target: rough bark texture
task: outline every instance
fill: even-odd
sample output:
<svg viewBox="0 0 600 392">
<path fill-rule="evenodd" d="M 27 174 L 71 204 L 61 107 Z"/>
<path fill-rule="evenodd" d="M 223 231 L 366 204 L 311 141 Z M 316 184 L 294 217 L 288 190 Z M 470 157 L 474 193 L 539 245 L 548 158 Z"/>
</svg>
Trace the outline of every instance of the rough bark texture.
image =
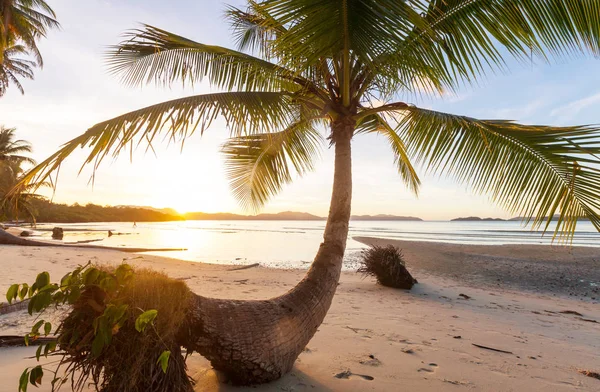
<svg viewBox="0 0 600 392">
<path fill-rule="evenodd" d="M 225 373 L 233 383 L 245 385 L 263 383 L 278 379 L 291 369 L 296 359 L 316 332 L 328 312 L 338 284 L 346 244 L 351 208 L 352 184 L 351 161 L 351 140 L 355 124 L 348 122 L 338 122 L 332 126 L 332 135 L 335 146 L 335 171 L 331 203 L 323 241 L 308 273 L 298 285 L 282 296 L 268 300 L 254 300 L 250 301 L 214 299 L 197 296 L 187 325 L 182 328 L 181 335 L 184 346 L 201 354 L 211 361 L 214 368 Z"/>
</svg>

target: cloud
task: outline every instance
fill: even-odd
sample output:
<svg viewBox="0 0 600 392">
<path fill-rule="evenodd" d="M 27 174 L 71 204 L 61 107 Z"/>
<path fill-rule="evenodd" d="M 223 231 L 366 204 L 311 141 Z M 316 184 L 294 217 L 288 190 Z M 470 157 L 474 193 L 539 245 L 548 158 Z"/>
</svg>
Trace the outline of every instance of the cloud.
<svg viewBox="0 0 600 392">
<path fill-rule="evenodd" d="M 557 108 L 553 110 L 550 114 L 554 117 L 558 117 L 559 121 L 566 121 L 572 119 L 584 110 L 591 106 L 596 104 L 600 104 L 600 93 L 596 93 L 596 94 L 571 102 L 563 106 Z"/>
</svg>

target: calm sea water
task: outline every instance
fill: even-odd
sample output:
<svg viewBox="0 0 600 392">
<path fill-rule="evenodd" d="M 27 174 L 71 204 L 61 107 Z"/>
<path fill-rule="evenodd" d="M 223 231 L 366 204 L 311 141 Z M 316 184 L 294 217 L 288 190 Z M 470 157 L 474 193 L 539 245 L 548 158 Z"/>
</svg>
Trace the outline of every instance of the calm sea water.
<svg viewBox="0 0 600 392">
<path fill-rule="evenodd" d="M 58 226 L 65 228 L 65 242 L 100 239 L 95 245 L 125 247 L 170 248 L 186 248 L 186 251 L 152 253 L 159 255 L 192 261 L 226 264 L 246 264 L 259 263 L 265 266 L 281 268 L 305 268 L 312 260 L 322 239 L 325 222 L 321 221 L 185 221 L 160 223 L 138 223 L 137 228 L 133 228 L 132 223 L 98 223 L 43 225 L 39 228 Z M 393 221 L 352 221 L 351 225 L 345 263 L 347 268 L 354 268 L 358 255 L 365 246 L 351 239 L 356 236 L 380 237 L 394 239 L 474 244 L 551 244 L 552 232 L 542 236 L 542 232 L 535 232 L 518 222 L 459 222 L 437 221 L 415 222 Z M 600 247 L 600 235 L 589 222 L 580 222 L 573 245 Z M 107 238 L 108 230 L 123 234 Z M 43 232 L 44 236 L 50 237 L 50 232 Z"/>
</svg>

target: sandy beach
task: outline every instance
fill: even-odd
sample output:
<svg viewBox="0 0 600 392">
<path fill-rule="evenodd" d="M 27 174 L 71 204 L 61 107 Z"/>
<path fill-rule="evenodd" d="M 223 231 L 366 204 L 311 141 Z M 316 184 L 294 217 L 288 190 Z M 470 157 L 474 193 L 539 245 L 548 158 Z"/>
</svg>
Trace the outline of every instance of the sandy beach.
<svg viewBox="0 0 600 392">
<path fill-rule="evenodd" d="M 392 391 L 403 390 L 438 391 L 600 391 L 600 380 L 580 374 L 580 370 L 600 371 L 600 309 L 597 292 L 589 282 L 599 282 L 600 249 L 588 248 L 567 249 L 538 246 L 480 246 L 398 241 L 394 244 L 403 248 L 410 269 L 419 282 L 411 292 L 385 288 L 352 272 L 344 272 L 330 312 L 314 338 L 300 356 L 292 372 L 276 382 L 255 388 L 238 388 L 220 383 L 209 363 L 197 354 L 188 359 L 190 372 L 197 381 L 196 391 Z M 4 293 L 11 283 L 32 281 L 39 271 L 49 271 L 53 279 L 58 279 L 69 270 L 88 261 L 101 264 L 117 264 L 123 262 L 155 269 L 183 280 L 198 294 L 226 298 L 258 299 L 271 297 L 285 292 L 302 278 L 304 271 L 268 269 L 261 267 L 235 271 L 233 266 L 196 263 L 158 257 L 95 249 L 48 248 L 0 246 L 0 292 Z M 20 372 L 33 362 L 24 358 L 34 354 L 35 349 L 27 348 L 0 349 L 0 391 L 16 391 Z M 32 319 L 24 311 L 0 316 L 0 335 L 24 334 L 31 327 Z M 391 241 L 361 238 L 360 242 L 383 244 Z M 50 391 L 49 379 L 39 391 Z M 499 349 L 510 353 L 492 351 L 475 345 Z M 352 374 L 347 378 L 334 377 L 348 371 Z"/>
</svg>

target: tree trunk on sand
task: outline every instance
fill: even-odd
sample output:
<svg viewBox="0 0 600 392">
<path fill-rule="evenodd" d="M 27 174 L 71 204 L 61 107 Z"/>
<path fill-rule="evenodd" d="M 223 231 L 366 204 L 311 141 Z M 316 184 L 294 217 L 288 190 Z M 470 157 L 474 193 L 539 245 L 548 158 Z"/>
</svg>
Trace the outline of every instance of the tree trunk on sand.
<svg viewBox="0 0 600 392">
<path fill-rule="evenodd" d="M 190 350 L 197 351 L 209 360 L 214 368 L 225 373 L 233 383 L 248 385 L 273 381 L 290 371 L 296 359 L 314 335 L 324 319 L 329 309 L 338 284 L 346 244 L 351 208 L 352 184 L 351 161 L 351 140 L 355 125 L 349 122 L 339 122 L 332 125 L 335 148 L 335 167 L 333 188 L 330 209 L 322 243 L 308 273 L 300 283 L 286 294 L 269 300 L 254 300 L 250 301 L 214 299 L 196 296 L 187 322 L 180 332 L 182 345 Z"/>
<path fill-rule="evenodd" d="M 8 245 L 31 246 L 52 246 L 52 244 L 42 242 L 15 236 L 9 233 L 4 230 L 0 229 L 0 245 Z"/>
</svg>

